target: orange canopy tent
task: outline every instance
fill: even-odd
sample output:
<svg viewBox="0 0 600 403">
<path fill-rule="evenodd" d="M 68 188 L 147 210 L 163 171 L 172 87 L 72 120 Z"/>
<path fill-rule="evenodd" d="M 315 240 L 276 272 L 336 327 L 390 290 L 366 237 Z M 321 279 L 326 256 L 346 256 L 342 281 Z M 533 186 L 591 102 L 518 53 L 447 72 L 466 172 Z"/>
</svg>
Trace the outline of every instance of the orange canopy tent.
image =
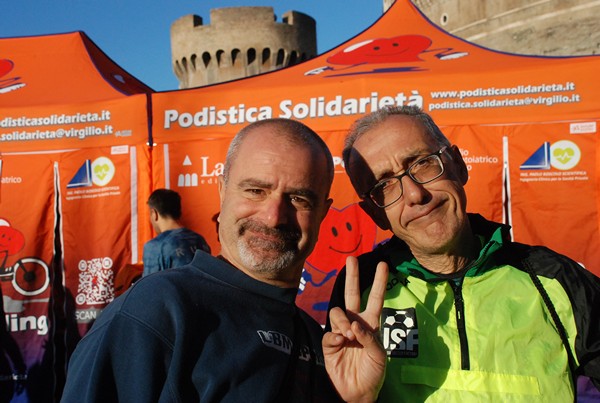
<svg viewBox="0 0 600 403">
<path fill-rule="evenodd" d="M 138 260 L 143 243 L 150 235 L 148 220 L 138 220 L 138 213 L 147 198 L 150 188 L 149 118 L 148 95 L 152 90 L 116 65 L 82 32 L 56 35 L 0 39 L 0 281 L 8 334 L 15 343 L 10 355 L 17 376 L 28 376 L 26 394 L 33 400 L 36 393 L 47 394 L 58 384 L 51 379 L 62 376 L 59 363 L 67 361 L 62 352 L 68 352 L 72 346 L 65 346 L 66 339 L 75 341 L 85 332 L 97 313 L 114 298 L 114 273 L 120 267 Z"/>
<path fill-rule="evenodd" d="M 358 200 L 345 174 L 341 158 L 343 138 L 352 121 L 385 105 L 417 105 L 430 112 L 450 139 L 459 146 L 469 169 L 468 210 L 512 225 L 515 241 L 546 245 L 583 263 L 590 270 L 600 275 L 597 138 L 600 103 L 596 75 L 600 68 L 600 57 L 546 58 L 505 54 L 484 49 L 447 34 L 428 21 L 408 0 L 398 0 L 373 26 L 343 44 L 310 61 L 272 73 L 198 89 L 156 93 L 118 67 L 82 33 L 0 40 L 0 234 L 12 241 L 0 244 L 0 277 L 9 334 L 15 339 L 18 352 L 10 359 L 32 369 L 61 362 L 53 350 L 68 349 L 61 340 L 78 339 L 114 295 L 115 273 L 123 266 L 141 261 L 142 244 L 152 237 L 145 215 L 145 202 L 151 188 L 170 187 L 182 194 L 185 225 L 205 235 L 215 253 L 219 251 L 215 218 L 219 211 L 217 181 L 231 137 L 247 124 L 263 118 L 282 117 L 300 120 L 318 132 L 332 149 L 336 171 L 332 194 L 335 201 L 322 227 L 317 247 L 306 263 L 299 290 L 298 303 L 322 323 L 334 278 L 348 256 L 366 252 L 391 235 L 378 230 L 357 204 Z M 29 371 L 29 383 L 47 395 L 48 371 Z M 154 148 L 147 147 L 150 125 Z M 256 55 L 273 56 L 255 49 Z"/>
<path fill-rule="evenodd" d="M 460 147 L 470 173 L 468 185 L 469 211 L 478 212 L 490 219 L 510 223 L 516 241 L 546 245 L 579 261 L 596 274 L 600 274 L 600 240 L 599 236 L 597 138 L 600 110 L 599 57 L 539 57 L 508 54 L 488 50 L 452 36 L 432 24 L 408 1 L 397 2 L 372 26 L 347 42 L 316 58 L 284 70 L 214 86 L 152 94 L 154 156 L 153 160 L 154 186 L 166 186 L 183 193 L 185 222 L 208 239 L 214 251 L 219 251 L 214 219 L 219 209 L 215 176 L 222 171 L 226 148 L 233 135 L 248 123 L 264 118 L 281 117 L 300 120 L 315 130 L 326 140 L 334 155 L 336 170 L 333 191 L 334 204 L 322 228 L 317 248 L 306 264 L 299 297 L 300 304 L 322 322 L 334 275 L 348 255 L 364 252 L 390 235 L 377 230 L 357 207 L 357 199 L 344 172 L 341 159 L 343 137 L 354 120 L 385 105 L 417 105 L 430 112 L 449 138 Z M 269 55 L 261 49 L 251 49 L 258 54 Z"/>
</svg>

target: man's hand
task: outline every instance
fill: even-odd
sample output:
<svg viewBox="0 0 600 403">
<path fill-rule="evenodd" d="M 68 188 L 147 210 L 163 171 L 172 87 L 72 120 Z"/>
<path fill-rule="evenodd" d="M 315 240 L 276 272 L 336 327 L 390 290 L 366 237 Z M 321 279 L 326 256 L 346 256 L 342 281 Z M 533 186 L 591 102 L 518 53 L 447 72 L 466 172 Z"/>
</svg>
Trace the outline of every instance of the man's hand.
<svg viewBox="0 0 600 403">
<path fill-rule="evenodd" d="M 360 293 L 358 263 L 356 257 L 348 257 L 346 263 L 345 299 L 346 313 L 339 307 L 333 308 L 330 312 L 330 321 L 332 330 L 324 335 L 322 342 L 326 368 L 331 380 L 340 396 L 347 402 L 372 402 L 376 400 L 384 378 L 386 362 L 386 354 L 378 338 L 380 316 L 382 310 L 388 275 L 388 267 L 385 262 L 378 263 L 371 291 L 364 311 L 360 313 Z"/>
</svg>

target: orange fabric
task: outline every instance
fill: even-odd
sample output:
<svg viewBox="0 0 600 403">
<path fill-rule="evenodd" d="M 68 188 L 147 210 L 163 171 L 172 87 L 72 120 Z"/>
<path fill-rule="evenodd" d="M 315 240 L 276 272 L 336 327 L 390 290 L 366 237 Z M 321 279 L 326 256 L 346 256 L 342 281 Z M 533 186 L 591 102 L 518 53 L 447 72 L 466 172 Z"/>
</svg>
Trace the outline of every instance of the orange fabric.
<svg viewBox="0 0 600 403">
<path fill-rule="evenodd" d="M 11 38 L 0 38 L 0 102 L 0 108 L 9 107 L 17 107 L 44 106 L 79 102 L 83 103 L 124 97 L 130 94 L 151 92 L 152 90 L 111 61 L 82 31 L 64 34 Z"/>
</svg>

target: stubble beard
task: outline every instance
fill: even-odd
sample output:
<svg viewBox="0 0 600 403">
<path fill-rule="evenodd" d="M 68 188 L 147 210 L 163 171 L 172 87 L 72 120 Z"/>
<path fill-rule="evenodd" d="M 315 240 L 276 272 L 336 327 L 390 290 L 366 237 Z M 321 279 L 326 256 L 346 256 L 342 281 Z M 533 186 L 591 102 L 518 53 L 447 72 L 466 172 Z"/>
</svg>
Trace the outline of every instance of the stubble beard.
<svg viewBox="0 0 600 403">
<path fill-rule="evenodd" d="M 271 278 L 276 278 L 288 271 L 293 263 L 297 258 L 299 253 L 298 244 L 301 235 L 297 229 L 287 227 L 273 228 L 268 227 L 261 223 L 254 220 L 247 220 L 239 227 L 237 244 L 239 255 L 242 262 L 245 266 L 252 269 L 255 273 L 267 276 Z M 250 230 L 254 233 L 264 234 L 276 239 L 267 239 L 246 234 L 246 230 Z"/>
</svg>

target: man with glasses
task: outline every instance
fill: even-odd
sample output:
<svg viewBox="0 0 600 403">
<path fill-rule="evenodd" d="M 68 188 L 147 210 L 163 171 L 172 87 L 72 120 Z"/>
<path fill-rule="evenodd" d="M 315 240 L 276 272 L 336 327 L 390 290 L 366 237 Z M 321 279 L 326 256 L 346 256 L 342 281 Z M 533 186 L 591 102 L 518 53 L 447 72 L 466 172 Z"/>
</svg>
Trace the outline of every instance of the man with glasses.
<svg viewBox="0 0 600 403">
<path fill-rule="evenodd" d="M 391 107 L 376 112 L 357 121 L 347 137 L 343 154 L 346 169 L 353 186 L 362 199 L 360 205 L 382 230 L 391 230 L 394 236 L 389 241 L 357 259 L 349 258 L 334 287 L 323 345 L 327 369 L 342 398 L 387 401 L 431 402 L 470 401 L 571 402 L 575 400 L 577 375 L 587 375 L 598 387 L 600 378 L 600 322 L 597 315 L 600 302 L 600 280 L 573 261 L 546 248 L 515 243 L 510 240 L 508 226 L 488 221 L 479 215 L 466 213 L 467 200 L 464 187 L 468 179 L 467 168 L 456 145 L 452 145 L 429 116 L 416 107 Z"/>
</svg>

